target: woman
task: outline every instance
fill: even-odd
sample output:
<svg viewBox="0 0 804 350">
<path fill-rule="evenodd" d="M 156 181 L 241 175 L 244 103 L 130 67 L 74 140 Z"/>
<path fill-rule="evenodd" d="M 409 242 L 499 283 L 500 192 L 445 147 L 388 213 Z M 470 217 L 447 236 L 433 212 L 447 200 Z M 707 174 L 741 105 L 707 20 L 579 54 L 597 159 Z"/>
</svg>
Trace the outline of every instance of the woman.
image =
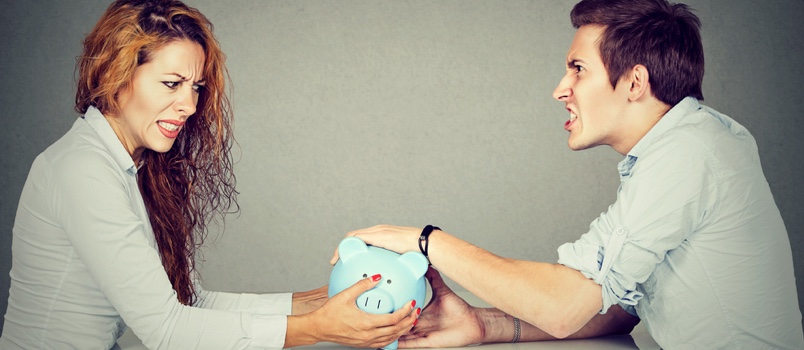
<svg viewBox="0 0 804 350">
<path fill-rule="evenodd" d="M 368 277 L 328 301 L 325 287 L 304 293 L 259 295 L 206 292 L 197 284 L 193 255 L 204 239 L 208 222 L 237 206 L 231 155 L 231 112 L 225 92 L 224 57 L 213 35 L 211 23 L 198 11 L 174 0 L 120 0 L 111 4 L 84 42 L 84 51 L 79 60 L 76 110 L 83 115 L 66 134 L 35 159 L 23 190 L 13 230 L 11 288 L 0 349 L 43 348 L 110 349 L 128 325 L 149 349 L 231 349 L 291 347 L 325 341 L 358 347 L 379 347 L 390 343 L 412 328 L 418 315 L 410 304 L 389 315 L 368 315 L 357 309 L 355 298 L 378 283 L 380 276 Z"/>
</svg>

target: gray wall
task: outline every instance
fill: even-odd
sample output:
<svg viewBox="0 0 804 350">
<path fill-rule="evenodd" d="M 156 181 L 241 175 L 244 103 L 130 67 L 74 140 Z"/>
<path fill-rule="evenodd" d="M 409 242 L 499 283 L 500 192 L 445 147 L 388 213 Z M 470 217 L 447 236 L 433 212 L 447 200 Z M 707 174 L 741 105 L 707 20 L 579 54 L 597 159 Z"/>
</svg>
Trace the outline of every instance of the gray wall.
<svg viewBox="0 0 804 350">
<path fill-rule="evenodd" d="M 563 61 L 574 31 L 567 19 L 572 1 L 231 1 L 200 0 L 189 2 L 210 17 L 226 54 L 234 88 L 235 128 L 240 147 L 236 169 L 242 212 L 228 219 L 224 234 L 210 235 L 202 268 L 206 289 L 265 292 L 306 290 L 326 284 L 330 269 L 327 260 L 346 231 L 381 223 L 420 226 L 431 223 L 498 254 L 516 258 L 555 262 L 557 246 L 584 233 L 589 223 L 615 199 L 619 155 L 607 147 L 577 153 L 567 149 L 563 123 L 568 117 L 561 104 L 551 99 L 551 93 L 563 73 Z M 804 109 L 801 26 L 804 4 L 801 0 L 750 1 L 689 1 L 702 19 L 707 66 L 704 84 L 705 103 L 737 119 L 752 131 L 758 142 L 765 172 L 786 223 L 792 243 L 801 301 L 804 290 L 804 250 L 802 208 L 802 140 Z M 0 188 L 0 312 L 5 311 L 9 281 L 11 230 L 19 196 L 32 159 L 67 130 L 77 116 L 73 111 L 75 58 L 80 54 L 81 42 L 107 5 L 107 1 L 19 1 L 3 4 L 0 13 L 0 103 L 4 125 L 0 130 L 2 181 Z"/>
</svg>

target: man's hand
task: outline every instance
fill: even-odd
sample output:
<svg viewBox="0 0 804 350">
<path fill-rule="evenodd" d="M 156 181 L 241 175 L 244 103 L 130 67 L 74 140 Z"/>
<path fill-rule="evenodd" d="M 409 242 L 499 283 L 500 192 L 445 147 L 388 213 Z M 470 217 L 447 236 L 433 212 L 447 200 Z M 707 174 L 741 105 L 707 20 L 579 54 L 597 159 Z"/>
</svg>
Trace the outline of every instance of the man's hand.
<svg viewBox="0 0 804 350">
<path fill-rule="evenodd" d="M 399 348 L 405 348 L 460 347 L 483 342 L 483 324 L 477 317 L 476 309 L 470 305 L 453 292 L 444 282 L 438 271 L 431 267 L 425 275 L 431 286 L 433 295 L 429 304 L 423 311 L 418 322 L 409 335 L 403 336 L 399 341 Z"/>
<path fill-rule="evenodd" d="M 359 238 L 367 244 L 387 249 L 402 254 L 411 251 L 419 251 L 418 244 L 418 238 L 421 232 L 421 228 L 393 226 L 391 225 L 378 225 L 372 227 L 348 232 L 346 236 L 354 236 Z M 336 248 L 330 261 L 330 265 L 335 265 L 339 258 L 338 252 Z"/>
</svg>

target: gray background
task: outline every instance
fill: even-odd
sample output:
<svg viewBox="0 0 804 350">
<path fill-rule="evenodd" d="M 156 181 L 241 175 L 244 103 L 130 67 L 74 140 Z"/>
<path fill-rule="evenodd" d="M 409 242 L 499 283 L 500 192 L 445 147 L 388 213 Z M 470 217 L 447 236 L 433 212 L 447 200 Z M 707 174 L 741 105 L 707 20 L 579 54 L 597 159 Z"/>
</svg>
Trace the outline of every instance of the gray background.
<svg viewBox="0 0 804 350">
<path fill-rule="evenodd" d="M 217 36 L 228 57 L 228 66 L 234 85 L 235 134 L 239 143 L 236 168 L 242 213 L 227 220 L 224 234 L 210 234 L 201 268 L 207 290 L 275 292 L 313 289 L 328 282 L 330 254 L 347 231 L 382 223 L 416 226 L 432 223 L 479 246 L 507 257 L 555 262 L 559 244 L 576 239 L 615 198 L 618 181 L 616 166 L 622 156 L 607 147 L 574 153 L 567 148 L 563 124 L 569 115 L 550 95 L 564 72 L 564 58 L 574 33 L 568 15 L 574 1 L 197 1 L 189 1 L 215 23 Z M 749 1 L 689 1 L 702 20 L 707 65 L 704 86 L 705 103 L 738 120 L 756 136 L 764 169 L 789 231 L 796 267 L 800 304 L 804 304 L 804 250 L 801 185 L 804 100 L 801 92 L 803 47 L 800 19 L 804 14 L 803 0 Z M 0 177 L 0 313 L 6 309 L 12 227 L 18 199 L 32 159 L 68 129 L 78 115 L 73 110 L 75 61 L 81 50 L 81 41 L 107 6 L 109 1 L 4 1 L 0 13 L 0 102 L 3 126 L 0 130 Z"/>
</svg>

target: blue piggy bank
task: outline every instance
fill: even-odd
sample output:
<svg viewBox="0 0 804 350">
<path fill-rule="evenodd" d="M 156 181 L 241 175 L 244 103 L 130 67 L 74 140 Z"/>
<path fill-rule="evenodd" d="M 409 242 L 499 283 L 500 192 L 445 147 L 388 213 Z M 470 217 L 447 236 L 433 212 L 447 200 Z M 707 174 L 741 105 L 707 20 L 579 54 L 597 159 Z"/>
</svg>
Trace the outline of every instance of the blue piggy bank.
<svg viewBox="0 0 804 350">
<path fill-rule="evenodd" d="M 361 239 L 354 237 L 346 237 L 338 246 L 339 259 L 335 265 L 330 277 L 328 292 L 330 298 L 364 278 L 380 273 L 383 279 L 377 286 L 359 296 L 355 304 L 362 310 L 374 314 L 392 313 L 411 301 L 415 299 L 417 305 L 424 305 L 425 293 L 425 282 L 424 275 L 428 268 L 429 262 L 420 252 L 409 252 L 402 255 L 382 248 L 367 245 Z M 388 344 L 384 349 L 397 349 L 398 341 Z"/>
</svg>

